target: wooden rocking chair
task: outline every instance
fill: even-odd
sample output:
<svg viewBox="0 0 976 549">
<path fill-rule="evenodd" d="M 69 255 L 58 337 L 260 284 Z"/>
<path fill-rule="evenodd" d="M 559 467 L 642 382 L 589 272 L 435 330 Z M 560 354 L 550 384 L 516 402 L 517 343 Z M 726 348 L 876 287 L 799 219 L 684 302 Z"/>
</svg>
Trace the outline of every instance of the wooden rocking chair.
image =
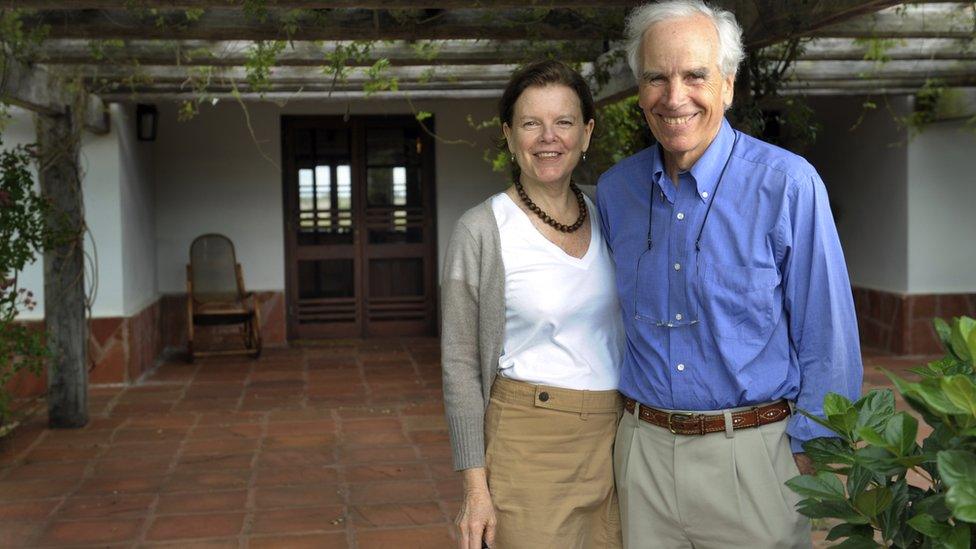
<svg viewBox="0 0 976 549">
<path fill-rule="evenodd" d="M 196 238 L 190 246 L 190 262 L 187 266 L 188 359 L 191 363 L 196 357 L 243 354 L 256 358 L 261 354 L 261 348 L 259 304 L 253 293 L 245 291 L 241 266 L 237 261 L 233 243 L 228 237 L 220 234 L 206 234 Z M 194 326 L 230 325 L 239 323 L 244 349 L 197 351 L 194 347 Z"/>
</svg>

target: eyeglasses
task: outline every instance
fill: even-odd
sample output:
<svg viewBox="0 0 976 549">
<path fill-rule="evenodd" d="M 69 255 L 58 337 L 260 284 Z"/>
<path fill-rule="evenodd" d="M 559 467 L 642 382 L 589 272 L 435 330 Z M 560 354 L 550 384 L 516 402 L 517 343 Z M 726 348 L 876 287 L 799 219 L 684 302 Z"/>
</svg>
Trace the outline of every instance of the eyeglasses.
<svg viewBox="0 0 976 549">
<path fill-rule="evenodd" d="M 700 252 L 703 233 L 704 228 L 707 222 L 710 212 L 727 169 L 732 158 L 738 141 L 739 135 L 738 131 L 733 130 L 734 139 L 728 156 L 723 166 L 713 192 L 712 198 L 709 202 L 695 242 L 695 248 L 696 252 Z M 650 193 L 648 220 L 647 249 L 650 250 L 653 245 L 652 231 L 653 223 L 653 199 L 654 185 L 650 184 Z"/>
</svg>

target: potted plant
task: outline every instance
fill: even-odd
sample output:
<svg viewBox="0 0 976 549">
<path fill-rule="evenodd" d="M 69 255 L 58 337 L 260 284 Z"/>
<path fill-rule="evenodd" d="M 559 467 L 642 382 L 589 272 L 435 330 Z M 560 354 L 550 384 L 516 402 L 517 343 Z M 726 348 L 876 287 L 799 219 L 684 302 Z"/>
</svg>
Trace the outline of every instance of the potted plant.
<svg viewBox="0 0 976 549">
<path fill-rule="evenodd" d="M 829 541 L 843 540 L 837 547 L 924 547 L 970 548 L 976 540 L 972 532 L 976 517 L 976 340 L 976 322 L 971 317 L 954 318 L 951 325 L 938 318 L 934 324 L 946 354 L 943 358 L 911 370 L 921 378 L 911 382 L 890 372 L 885 372 L 902 398 L 933 430 L 918 444 L 919 421 L 907 411 L 896 411 L 892 390 L 873 390 L 855 402 L 836 394 L 826 395 L 822 417 L 804 414 L 836 433 L 838 437 L 809 440 L 804 446 L 817 471 L 815 475 L 800 475 L 786 484 L 803 497 L 798 506 L 799 512 L 810 517 L 839 520 L 826 536 Z"/>
</svg>

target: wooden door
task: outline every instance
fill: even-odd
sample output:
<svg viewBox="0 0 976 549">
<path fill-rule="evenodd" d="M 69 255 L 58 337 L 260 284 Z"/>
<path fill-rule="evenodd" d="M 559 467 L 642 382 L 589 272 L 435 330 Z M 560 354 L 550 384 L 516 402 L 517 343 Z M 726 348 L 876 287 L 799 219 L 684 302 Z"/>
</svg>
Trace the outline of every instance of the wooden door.
<svg viewBox="0 0 976 549">
<path fill-rule="evenodd" d="M 434 335 L 436 328 L 436 249 L 432 141 L 413 117 L 315 117 L 283 117 L 283 190 L 285 208 L 287 321 L 289 338 L 303 338 Z"/>
</svg>

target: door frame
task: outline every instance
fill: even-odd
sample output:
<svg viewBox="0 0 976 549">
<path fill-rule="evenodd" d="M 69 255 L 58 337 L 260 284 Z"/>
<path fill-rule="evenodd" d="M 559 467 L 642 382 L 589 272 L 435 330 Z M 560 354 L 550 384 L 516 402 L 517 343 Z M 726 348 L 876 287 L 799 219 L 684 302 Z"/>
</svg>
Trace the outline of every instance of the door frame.
<svg viewBox="0 0 976 549">
<path fill-rule="evenodd" d="M 439 334 L 439 305 L 436 181 L 436 143 L 432 116 L 419 123 L 414 115 L 317 115 L 280 115 L 280 125 L 282 209 L 284 234 L 285 288 L 284 302 L 287 340 L 302 339 L 298 334 L 297 317 L 297 273 L 298 248 L 293 229 L 290 225 L 298 222 L 297 212 L 290 212 L 290 205 L 297 188 L 289 180 L 289 175 L 297 172 L 294 155 L 288 145 L 289 133 L 295 125 L 337 128 L 348 127 L 351 133 L 350 159 L 353 182 L 352 196 L 353 228 L 353 256 L 355 308 L 357 321 L 354 327 L 322 338 L 412 336 L 435 335 Z M 371 328 L 367 308 L 369 275 L 366 263 L 368 240 L 366 225 L 366 129 L 388 127 L 398 128 L 416 126 L 425 149 L 421 155 L 421 185 L 426 214 L 422 226 L 424 236 L 424 283 L 426 323 L 420 333 L 396 334 L 405 327 L 393 321 L 386 323 L 372 323 L 373 333 L 367 333 Z"/>
</svg>

